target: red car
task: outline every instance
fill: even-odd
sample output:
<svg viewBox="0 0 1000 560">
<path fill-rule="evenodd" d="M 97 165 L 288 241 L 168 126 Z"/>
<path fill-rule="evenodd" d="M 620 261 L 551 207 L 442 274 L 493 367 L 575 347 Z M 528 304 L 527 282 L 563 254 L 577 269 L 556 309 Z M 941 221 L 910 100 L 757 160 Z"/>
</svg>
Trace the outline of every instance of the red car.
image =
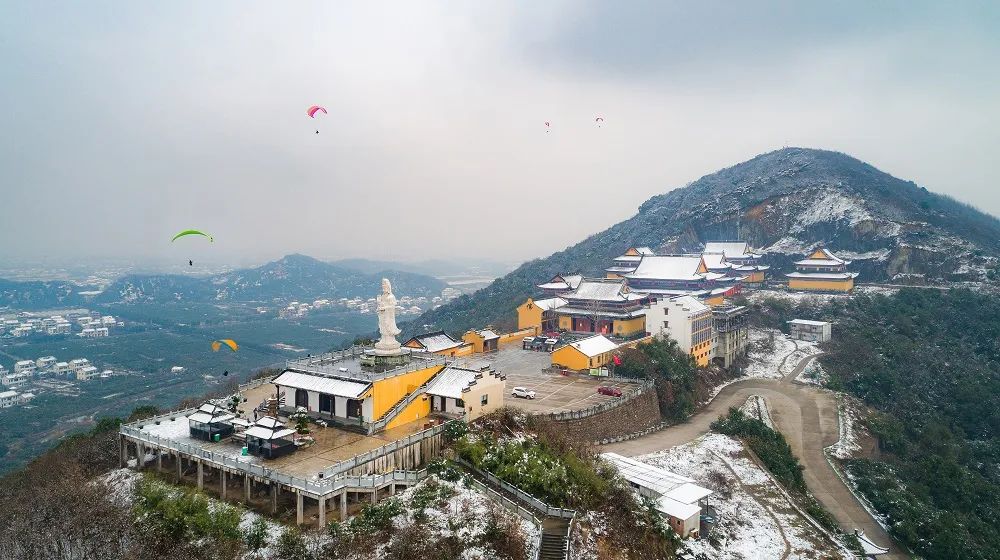
<svg viewBox="0 0 1000 560">
<path fill-rule="evenodd" d="M 621 389 L 613 387 L 603 386 L 597 388 L 597 393 L 600 394 L 607 395 L 615 397 L 621 397 L 622 393 Z"/>
</svg>

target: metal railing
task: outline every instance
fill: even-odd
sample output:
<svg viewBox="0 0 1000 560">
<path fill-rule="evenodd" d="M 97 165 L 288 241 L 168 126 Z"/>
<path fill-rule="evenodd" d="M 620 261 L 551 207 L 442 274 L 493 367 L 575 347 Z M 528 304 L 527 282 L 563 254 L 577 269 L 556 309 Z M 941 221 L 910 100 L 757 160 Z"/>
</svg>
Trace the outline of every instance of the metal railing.
<svg viewBox="0 0 1000 560">
<path fill-rule="evenodd" d="M 537 498 L 510 484 L 504 481 L 487 471 L 481 470 L 462 459 L 458 458 L 456 462 L 472 472 L 476 476 L 485 478 L 487 482 L 514 496 L 518 500 L 527 505 L 539 513 L 547 517 L 554 517 L 567 519 L 571 519 L 575 517 L 577 511 L 568 509 L 550 506 Z"/>
<path fill-rule="evenodd" d="M 369 348 L 356 346 L 345 350 L 324 354 L 319 356 L 294 360 L 286 360 L 285 365 L 286 369 L 307 373 L 372 382 L 439 365 L 446 365 L 449 361 L 446 356 L 411 354 L 411 361 L 406 364 L 380 372 L 359 370 L 349 371 L 341 371 L 337 363 L 349 359 L 361 358 Z"/>
<path fill-rule="evenodd" d="M 545 413 L 536 415 L 555 421 L 565 421 L 586 418 L 619 407 L 636 398 L 646 391 L 651 390 L 654 386 L 653 380 L 648 379 L 643 381 L 637 386 L 623 392 L 622 396 L 612 400 L 597 404 L 587 408 L 578 410 L 566 411 L 555 413 Z"/>
<path fill-rule="evenodd" d="M 346 476 L 341 474 L 351 469 L 438 434 L 444 430 L 446 424 L 439 425 L 338 463 L 322 472 L 322 477 L 309 479 L 284 473 L 257 463 L 246 461 L 225 453 L 217 453 L 198 446 L 144 432 L 137 425 L 122 425 L 119 430 L 121 434 L 134 440 L 165 449 L 170 449 L 242 472 L 254 476 L 267 479 L 318 495 L 330 494 L 354 482 L 359 485 L 369 480 L 367 488 L 380 478 L 395 476 L 390 473 L 379 475 Z M 141 424 L 182 417 L 183 414 L 173 413 L 161 415 L 145 420 Z M 186 412 L 193 412 L 197 409 L 187 409 Z M 412 472 L 410 471 L 391 471 L 395 472 Z"/>
<path fill-rule="evenodd" d="M 538 531 L 538 537 L 534 547 L 535 549 L 532 559 L 538 560 L 541 550 L 541 544 L 543 529 L 541 520 L 532 512 L 515 501 L 497 491 L 476 479 L 470 477 L 470 482 L 472 486 L 485 494 L 492 500 L 511 512 L 534 525 Z"/>
<path fill-rule="evenodd" d="M 333 477 L 381 457 L 395 452 L 406 447 L 442 433 L 449 424 L 456 421 L 452 420 L 405 437 L 370 451 L 359 454 L 349 459 L 341 461 L 322 471 L 325 477 Z"/>
</svg>

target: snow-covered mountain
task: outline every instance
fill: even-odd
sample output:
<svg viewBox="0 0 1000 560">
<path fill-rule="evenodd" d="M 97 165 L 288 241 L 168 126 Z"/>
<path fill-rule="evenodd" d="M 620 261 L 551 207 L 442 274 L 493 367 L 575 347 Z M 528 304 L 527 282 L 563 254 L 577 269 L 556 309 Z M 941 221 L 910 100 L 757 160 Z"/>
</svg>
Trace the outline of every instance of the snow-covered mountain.
<svg viewBox="0 0 1000 560">
<path fill-rule="evenodd" d="M 534 285 L 558 273 L 578 271 L 590 275 L 601 275 L 610 259 L 632 246 L 651 246 L 659 252 L 696 252 L 708 241 L 742 238 L 765 252 L 778 275 L 809 249 L 821 243 L 842 256 L 855 260 L 853 268 L 861 273 L 860 281 L 988 281 L 996 275 L 1000 250 L 1000 221 L 967 205 L 886 173 L 843 153 L 791 147 L 765 154 L 706 176 L 686 186 L 656 196 L 642 204 L 635 216 L 547 258 L 531 261 L 480 291 L 429 312 L 413 323 L 460 331 L 472 325 L 509 324 L 516 305 L 535 292 Z"/>
<path fill-rule="evenodd" d="M 208 277 L 192 277 L 176 275 L 131 275 L 118 279 L 97 298 L 98 303 L 113 303 L 192 301 L 198 302 L 227 301 L 267 302 L 277 299 L 300 298 L 351 298 L 357 296 L 372 297 L 381 290 L 380 280 L 384 276 L 392 280 L 394 292 L 401 295 L 437 296 L 447 284 L 428 276 L 405 272 L 391 271 L 369 274 L 337 266 L 297 253 L 252 269 L 244 269 Z"/>
</svg>

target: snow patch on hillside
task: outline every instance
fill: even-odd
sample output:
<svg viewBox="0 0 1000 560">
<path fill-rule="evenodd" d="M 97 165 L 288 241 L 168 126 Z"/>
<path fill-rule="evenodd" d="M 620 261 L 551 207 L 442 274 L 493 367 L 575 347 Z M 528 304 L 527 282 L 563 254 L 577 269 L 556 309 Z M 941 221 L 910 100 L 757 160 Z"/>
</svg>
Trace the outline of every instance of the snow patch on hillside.
<svg viewBox="0 0 1000 560">
<path fill-rule="evenodd" d="M 794 511 L 769 477 L 749 459 L 743 446 L 739 441 L 721 434 L 711 433 L 689 443 L 669 450 L 635 458 L 691 478 L 716 492 L 708 501 L 715 509 L 716 524 L 711 535 L 698 540 L 690 539 L 684 541 L 684 557 L 699 557 L 726 560 L 778 560 L 786 558 L 842 558 L 846 557 Z"/>
<path fill-rule="evenodd" d="M 852 226 L 864 221 L 874 221 L 874 217 L 868 212 L 862 201 L 856 198 L 847 196 L 840 192 L 833 190 L 824 189 L 812 200 L 810 205 L 799 214 L 790 229 L 792 233 L 803 232 L 809 226 L 820 223 L 835 222 L 845 222 Z"/>
</svg>

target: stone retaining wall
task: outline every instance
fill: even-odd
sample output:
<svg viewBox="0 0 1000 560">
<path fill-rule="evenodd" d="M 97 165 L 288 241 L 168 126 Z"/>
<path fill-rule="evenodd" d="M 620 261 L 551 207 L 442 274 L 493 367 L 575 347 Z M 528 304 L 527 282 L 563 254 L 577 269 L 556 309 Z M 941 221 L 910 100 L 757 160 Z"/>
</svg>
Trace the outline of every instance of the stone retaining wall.
<svg viewBox="0 0 1000 560">
<path fill-rule="evenodd" d="M 655 389 L 650 388 L 628 402 L 616 407 L 585 418 L 555 421 L 554 424 L 565 429 L 574 436 L 592 442 L 599 442 L 618 439 L 628 435 L 646 431 L 651 431 L 662 425 L 657 396 Z"/>
</svg>

